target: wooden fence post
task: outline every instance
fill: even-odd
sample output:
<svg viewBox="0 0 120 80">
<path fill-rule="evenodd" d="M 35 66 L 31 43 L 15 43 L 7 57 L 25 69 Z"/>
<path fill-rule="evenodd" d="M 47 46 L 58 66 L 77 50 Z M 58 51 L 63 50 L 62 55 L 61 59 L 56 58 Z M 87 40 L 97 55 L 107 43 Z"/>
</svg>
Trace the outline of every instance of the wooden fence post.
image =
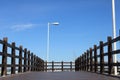
<svg viewBox="0 0 120 80">
<path fill-rule="evenodd" d="M 43 71 L 43 65 L 44 67 L 42 59 L 40 59 L 40 67 L 41 65 L 40 71 Z"/>
<path fill-rule="evenodd" d="M 63 60 L 61 63 L 61 68 L 63 72 Z"/>
<path fill-rule="evenodd" d="M 75 71 L 77 71 L 77 58 L 75 61 Z"/>
<path fill-rule="evenodd" d="M 24 72 L 26 72 L 27 62 L 26 63 L 27 59 L 27 48 L 25 48 L 24 51 Z"/>
<path fill-rule="evenodd" d="M 77 58 L 75 63 L 75 67 L 76 71 L 79 71 L 79 66 L 78 68 L 79 64 L 79 58 Z"/>
<path fill-rule="evenodd" d="M 103 45 L 103 41 L 100 41 L 100 73 L 103 74 L 104 70 L 104 52 Z"/>
<path fill-rule="evenodd" d="M 38 64 L 37 62 L 38 66 L 36 67 L 38 67 L 38 71 L 42 70 L 41 69 L 41 62 L 39 56 L 38 59 Z"/>
<path fill-rule="evenodd" d="M 112 38 L 110 37 L 108 37 L 108 74 L 110 75 L 112 72 L 112 61 L 113 63 L 112 54 L 112 43 L 111 42 Z"/>
<path fill-rule="evenodd" d="M 85 62 L 84 53 L 83 56 L 83 72 L 85 69 Z"/>
<path fill-rule="evenodd" d="M 75 61 L 75 71 L 77 71 L 77 58 Z"/>
<path fill-rule="evenodd" d="M 82 53 L 81 60 L 81 66 L 83 72 L 83 55 Z"/>
<path fill-rule="evenodd" d="M 11 61 L 11 66 L 12 64 L 11 69 L 11 74 L 15 74 L 15 42 L 12 43 L 12 47 L 11 54 L 12 54 Z"/>
<path fill-rule="evenodd" d="M 117 60 L 117 72 L 119 72 L 120 74 L 120 71 L 119 68 L 120 70 L 119 66 L 119 62 Z"/>
<path fill-rule="evenodd" d="M 36 55 L 36 63 L 35 61 L 36 65 L 36 71 L 38 71 L 38 58 L 37 60 L 38 57 Z"/>
<path fill-rule="evenodd" d="M 22 46 L 20 46 L 19 49 L 20 49 L 19 52 L 19 63 L 18 72 L 22 72 Z"/>
<path fill-rule="evenodd" d="M 75 71 L 78 71 L 78 57 L 75 61 Z"/>
<path fill-rule="evenodd" d="M 36 71 L 36 56 L 34 54 L 34 71 Z"/>
<path fill-rule="evenodd" d="M 78 56 L 78 60 L 79 64 L 78 62 L 79 65 L 78 66 L 80 72 L 82 69 L 82 63 L 81 59 L 82 61 L 81 55 L 79 58 Z"/>
<path fill-rule="evenodd" d="M 78 57 L 78 71 L 81 71 L 82 69 L 82 56 Z"/>
<path fill-rule="evenodd" d="M 37 71 L 37 55 L 35 58 L 35 71 Z"/>
<path fill-rule="evenodd" d="M 81 55 L 83 56 L 83 72 L 85 69 L 85 60 L 84 55 L 86 54 Z"/>
<path fill-rule="evenodd" d="M 33 53 L 31 53 L 31 71 L 34 71 L 34 67 L 33 58 Z"/>
<path fill-rule="evenodd" d="M 79 65 L 81 65 L 80 61 L 80 57 L 78 57 L 77 62 L 77 66 L 76 64 L 77 68 L 77 71 L 80 71 L 81 70 L 81 66 Z"/>
<path fill-rule="evenodd" d="M 7 43 L 8 39 L 6 38 L 4 38 L 3 41 L 3 45 L 2 54 L 3 52 L 2 59 L 2 63 L 1 76 L 3 76 L 7 75 Z"/>
<path fill-rule="evenodd" d="M 45 63 L 43 59 L 42 61 L 42 66 L 43 64 L 42 69 L 42 71 L 45 71 L 45 67 L 44 63 Z"/>
<path fill-rule="evenodd" d="M 70 71 L 72 71 L 72 60 L 70 63 Z"/>
<path fill-rule="evenodd" d="M 37 55 L 35 58 L 35 68 L 36 66 L 35 71 L 37 71 Z"/>
<path fill-rule="evenodd" d="M 89 71 L 89 50 L 87 50 L 87 71 Z"/>
<path fill-rule="evenodd" d="M 85 56 L 85 52 L 84 54 L 84 72 L 86 69 L 86 63 Z"/>
<path fill-rule="evenodd" d="M 45 71 L 44 70 L 43 60 L 41 58 L 40 61 L 41 71 Z"/>
<path fill-rule="evenodd" d="M 52 72 L 54 72 L 54 61 L 52 61 Z"/>
<path fill-rule="evenodd" d="M 95 73 L 98 71 L 97 64 L 97 47 L 98 46 L 94 45 L 94 61 Z"/>
<path fill-rule="evenodd" d="M 77 62 L 77 66 L 76 64 L 77 68 L 76 67 L 77 71 L 80 71 L 80 63 L 81 65 L 80 61 L 80 57 L 78 57 Z"/>
<path fill-rule="evenodd" d="M 39 71 L 42 71 L 42 62 L 40 58 L 38 57 L 39 62 L 38 66 L 39 64 L 38 68 L 39 66 Z"/>
<path fill-rule="evenodd" d="M 38 71 L 41 71 L 41 64 L 42 66 L 40 58 L 38 56 Z"/>
<path fill-rule="evenodd" d="M 38 71 L 38 56 L 36 56 L 36 71 Z"/>
<path fill-rule="evenodd" d="M 28 70 L 26 71 L 30 71 L 30 51 L 28 51 Z"/>
<path fill-rule="evenodd" d="M 39 57 L 39 65 L 40 69 L 39 67 L 40 70 L 38 71 L 42 71 L 42 61 Z"/>
<path fill-rule="evenodd" d="M 47 62 L 46 60 L 45 65 L 45 69 L 47 73 L 47 65 L 48 67 Z"/>
<path fill-rule="evenodd" d="M 93 64 L 92 53 L 92 48 L 90 48 L 90 71 L 93 71 Z"/>
<path fill-rule="evenodd" d="M 84 53 L 82 56 L 82 68 L 83 72 L 85 67 L 84 66 Z"/>
<path fill-rule="evenodd" d="M 37 55 L 36 59 L 37 58 L 36 64 L 37 68 L 37 71 L 39 71 L 39 60 Z"/>
<path fill-rule="evenodd" d="M 87 53 L 85 51 L 85 72 L 87 69 L 87 58 L 86 60 Z"/>
<path fill-rule="evenodd" d="M 83 72 L 83 54 L 81 57 L 81 69 Z"/>
<path fill-rule="evenodd" d="M 39 59 L 40 63 L 39 61 L 40 71 L 42 71 L 42 66 L 43 68 L 42 61 L 39 57 Z"/>
<path fill-rule="evenodd" d="M 83 57 L 83 72 L 85 69 L 85 61 L 84 54 L 82 55 Z"/>
<path fill-rule="evenodd" d="M 33 71 L 35 71 L 35 55 L 33 55 Z"/>
</svg>

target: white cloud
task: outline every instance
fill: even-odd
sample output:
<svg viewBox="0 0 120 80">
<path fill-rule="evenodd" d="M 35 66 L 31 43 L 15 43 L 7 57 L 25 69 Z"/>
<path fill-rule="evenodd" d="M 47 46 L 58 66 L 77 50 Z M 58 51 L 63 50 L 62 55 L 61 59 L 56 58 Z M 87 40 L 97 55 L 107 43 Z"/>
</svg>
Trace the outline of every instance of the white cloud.
<svg viewBox="0 0 120 80">
<path fill-rule="evenodd" d="M 20 31 L 28 29 L 35 27 L 35 24 L 17 24 L 19 25 L 14 25 L 10 28 L 15 31 Z"/>
</svg>

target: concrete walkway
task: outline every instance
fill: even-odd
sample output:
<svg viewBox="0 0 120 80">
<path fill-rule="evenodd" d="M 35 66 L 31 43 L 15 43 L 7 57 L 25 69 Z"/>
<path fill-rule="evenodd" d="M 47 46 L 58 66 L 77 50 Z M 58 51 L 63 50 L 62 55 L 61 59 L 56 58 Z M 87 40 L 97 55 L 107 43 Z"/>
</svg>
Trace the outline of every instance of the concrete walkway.
<svg viewBox="0 0 120 80">
<path fill-rule="evenodd" d="M 4 77 L 0 77 L 0 80 L 120 80 L 120 78 L 116 78 L 108 76 L 98 74 L 94 73 L 86 72 L 28 72 L 21 74 L 17 74 Z"/>
</svg>

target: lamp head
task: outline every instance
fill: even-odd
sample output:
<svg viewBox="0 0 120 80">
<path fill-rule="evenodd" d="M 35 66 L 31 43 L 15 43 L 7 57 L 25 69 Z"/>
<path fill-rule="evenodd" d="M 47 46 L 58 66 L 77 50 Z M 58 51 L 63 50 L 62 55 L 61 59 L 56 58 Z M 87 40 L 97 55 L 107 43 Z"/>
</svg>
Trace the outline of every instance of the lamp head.
<svg viewBox="0 0 120 80">
<path fill-rule="evenodd" d="M 54 23 L 50 23 L 53 25 L 59 25 L 59 22 L 52 22 Z"/>
</svg>

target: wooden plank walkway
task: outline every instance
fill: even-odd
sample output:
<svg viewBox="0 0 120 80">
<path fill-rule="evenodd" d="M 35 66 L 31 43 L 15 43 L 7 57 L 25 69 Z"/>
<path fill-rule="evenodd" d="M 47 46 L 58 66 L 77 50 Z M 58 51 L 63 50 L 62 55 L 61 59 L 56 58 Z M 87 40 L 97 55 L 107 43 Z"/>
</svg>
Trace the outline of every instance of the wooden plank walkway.
<svg viewBox="0 0 120 80">
<path fill-rule="evenodd" d="M 118 78 L 107 76 L 94 73 L 86 72 L 26 72 L 26 73 L 11 75 L 12 76 L 1 77 L 0 80 L 120 80 L 120 78 Z"/>
</svg>

